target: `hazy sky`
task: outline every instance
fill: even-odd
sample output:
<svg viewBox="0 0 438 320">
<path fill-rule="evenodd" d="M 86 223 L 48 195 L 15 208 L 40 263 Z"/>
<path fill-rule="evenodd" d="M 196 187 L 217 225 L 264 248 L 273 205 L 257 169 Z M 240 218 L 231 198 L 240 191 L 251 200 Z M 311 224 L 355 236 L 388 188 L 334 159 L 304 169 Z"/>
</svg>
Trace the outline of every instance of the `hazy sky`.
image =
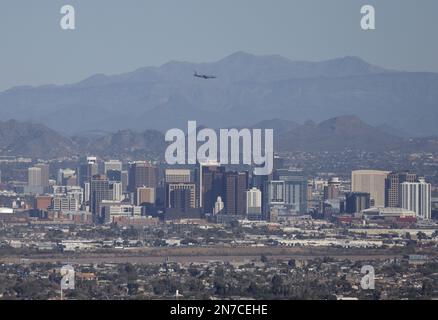
<svg viewBox="0 0 438 320">
<path fill-rule="evenodd" d="M 145 66 L 162 64 L 170 60 L 182 60 L 196 62 L 205 62 L 218 60 L 236 51 L 245 51 L 256 54 L 279 54 L 294 60 L 322 60 L 349 55 L 359 56 L 372 63 L 389 68 L 407 70 L 438 71 L 438 1 L 432 0 L 166 0 L 0 0 L 0 91 L 18 85 L 63 84 L 77 81 L 96 73 L 112 74 L 126 72 Z M 376 7 L 376 31 L 364 31 L 360 29 L 360 7 L 370 3 Z M 59 26 L 61 6 L 72 4 L 76 10 L 76 31 L 63 31 Z"/>
</svg>

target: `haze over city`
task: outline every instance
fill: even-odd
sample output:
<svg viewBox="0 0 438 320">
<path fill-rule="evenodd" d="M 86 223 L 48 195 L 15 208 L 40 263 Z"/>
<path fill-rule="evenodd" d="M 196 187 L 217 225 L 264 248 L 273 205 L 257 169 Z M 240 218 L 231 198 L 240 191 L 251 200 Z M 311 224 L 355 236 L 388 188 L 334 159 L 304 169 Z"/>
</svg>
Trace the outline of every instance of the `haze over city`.
<svg viewBox="0 0 438 320">
<path fill-rule="evenodd" d="M 438 67 L 436 1 L 385 0 L 289 1 L 236 0 L 206 1 L 197 0 L 123 1 L 47 1 L 3 0 L 0 7 L 0 300 L 173 300 L 159 310 L 163 315 L 209 317 L 206 300 L 213 300 L 217 316 L 272 316 L 277 309 L 269 301 L 283 300 L 290 311 L 290 300 L 434 300 L 438 298 Z"/>
</svg>

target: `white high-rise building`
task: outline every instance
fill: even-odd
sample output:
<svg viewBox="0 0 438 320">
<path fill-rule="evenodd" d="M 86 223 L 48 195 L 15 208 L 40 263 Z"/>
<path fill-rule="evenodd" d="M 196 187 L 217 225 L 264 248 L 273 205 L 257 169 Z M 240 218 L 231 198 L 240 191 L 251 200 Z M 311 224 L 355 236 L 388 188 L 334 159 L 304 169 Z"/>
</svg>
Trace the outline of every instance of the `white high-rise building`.
<svg viewBox="0 0 438 320">
<path fill-rule="evenodd" d="M 410 210 L 416 212 L 417 217 L 426 220 L 431 220 L 431 184 L 426 183 L 424 179 L 419 179 L 419 182 L 405 182 L 401 184 L 401 202 L 402 208 Z"/>
<path fill-rule="evenodd" d="M 262 194 L 260 190 L 254 187 L 246 192 L 246 213 L 252 215 L 250 214 L 254 214 L 258 215 L 261 214 L 262 204 Z"/>
<path fill-rule="evenodd" d="M 371 199 L 373 203 L 373 207 L 385 207 L 385 181 L 387 177 L 390 172 L 386 171 L 370 170 L 358 170 L 352 172 L 351 191 L 354 192 L 358 192 L 369 193 Z"/>
<path fill-rule="evenodd" d="M 123 200 L 123 196 L 122 183 L 120 182 L 112 182 L 110 188 L 111 190 L 112 188 L 112 200 L 117 201 L 121 201 Z"/>
<path fill-rule="evenodd" d="M 219 196 L 217 199 L 213 212 L 213 214 L 218 215 L 216 214 L 220 214 L 223 211 L 224 207 L 224 202 L 223 202 L 221 197 Z"/>
<path fill-rule="evenodd" d="M 49 165 L 44 163 L 40 163 L 34 166 L 37 168 L 40 168 L 41 170 L 41 185 L 44 187 L 48 187 L 49 185 Z"/>
<path fill-rule="evenodd" d="M 84 201 L 86 202 L 90 201 L 90 184 L 91 183 L 87 182 L 85 183 L 84 184 Z"/>
<path fill-rule="evenodd" d="M 38 187 L 42 186 L 41 172 L 41 168 L 36 167 L 32 167 L 28 169 L 28 186 L 31 187 Z"/>
</svg>

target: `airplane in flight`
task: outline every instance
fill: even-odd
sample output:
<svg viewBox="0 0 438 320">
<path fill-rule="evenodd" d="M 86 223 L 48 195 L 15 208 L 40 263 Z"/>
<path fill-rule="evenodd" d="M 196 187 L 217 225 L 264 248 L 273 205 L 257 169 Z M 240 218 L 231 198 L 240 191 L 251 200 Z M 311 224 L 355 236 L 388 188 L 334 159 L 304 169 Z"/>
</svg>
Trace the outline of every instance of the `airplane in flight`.
<svg viewBox="0 0 438 320">
<path fill-rule="evenodd" d="M 210 75 L 198 74 L 196 70 L 194 73 L 194 77 L 196 77 L 208 80 L 209 79 L 215 79 L 218 77 L 216 76 Z"/>
</svg>

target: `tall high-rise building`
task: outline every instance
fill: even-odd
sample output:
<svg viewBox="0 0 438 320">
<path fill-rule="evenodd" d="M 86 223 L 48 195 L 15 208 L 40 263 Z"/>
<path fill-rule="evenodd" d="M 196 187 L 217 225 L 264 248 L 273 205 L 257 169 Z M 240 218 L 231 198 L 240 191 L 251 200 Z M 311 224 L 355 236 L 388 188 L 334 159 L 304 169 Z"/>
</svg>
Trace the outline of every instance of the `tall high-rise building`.
<svg viewBox="0 0 438 320">
<path fill-rule="evenodd" d="M 270 198 L 268 205 L 275 205 L 280 203 L 287 208 L 289 212 L 297 214 L 303 214 L 307 213 L 307 184 L 308 186 L 307 178 L 303 175 L 301 171 L 286 169 L 278 169 L 274 174 L 274 181 L 271 181 L 271 185 L 268 190 L 268 195 Z"/>
<path fill-rule="evenodd" d="M 109 181 L 105 175 L 96 175 L 92 177 L 90 184 L 90 208 L 93 215 L 93 220 L 97 222 L 100 220 L 100 210 L 101 204 L 103 200 L 112 200 L 112 193 L 109 189 Z"/>
<path fill-rule="evenodd" d="M 168 208 L 173 208 L 180 211 L 182 213 L 189 211 L 190 208 L 193 208 L 193 203 L 192 190 L 189 189 L 179 188 L 171 191 L 169 197 L 169 204 Z"/>
<path fill-rule="evenodd" d="M 328 181 L 328 185 L 326 186 L 324 186 L 324 200 L 331 200 L 339 198 L 340 194 L 340 188 L 339 190 L 340 185 L 340 181 L 339 178 L 332 178 Z"/>
<path fill-rule="evenodd" d="M 166 186 L 166 207 L 168 208 L 172 208 L 171 200 L 172 198 L 172 193 L 176 191 L 177 190 L 187 190 L 187 194 L 189 194 L 189 200 L 188 204 L 189 204 L 188 208 L 196 208 L 196 185 L 192 183 L 167 183 Z"/>
<path fill-rule="evenodd" d="M 212 213 L 217 199 L 220 195 L 224 200 L 225 184 L 225 167 L 221 166 L 216 162 L 207 162 L 205 163 L 200 163 L 198 170 L 198 178 L 197 185 L 199 188 L 198 195 L 199 193 L 199 205 L 202 209 L 203 213 Z"/>
<path fill-rule="evenodd" d="M 178 203 L 178 207 L 174 207 L 171 202 L 171 199 L 178 199 L 174 201 L 183 201 L 188 193 L 189 197 L 187 208 L 183 211 L 186 212 L 188 208 L 197 208 L 196 195 L 196 186 L 193 182 L 192 171 L 187 169 L 165 169 L 165 184 L 164 188 L 165 202 L 165 208 L 180 208 Z M 176 190 L 187 190 L 187 192 L 180 192 Z M 177 192 L 173 195 L 171 194 Z"/>
<path fill-rule="evenodd" d="M 121 172 L 121 176 L 122 188 L 123 192 L 126 192 L 128 189 L 129 179 L 129 175 L 128 171 L 124 170 Z"/>
<path fill-rule="evenodd" d="M 135 162 L 129 163 L 128 191 L 132 192 L 136 192 L 136 189 L 144 186 L 157 189 L 158 183 L 158 168 L 152 165 L 148 162 L 142 161 L 137 161 Z"/>
<path fill-rule="evenodd" d="M 376 207 L 383 207 L 385 204 L 385 181 L 389 173 L 388 171 L 368 170 L 357 170 L 352 172 L 352 176 L 351 189 L 352 192 L 358 192 L 369 193 L 371 198 L 371 206 Z"/>
<path fill-rule="evenodd" d="M 46 188 L 47 187 L 49 186 L 49 168 L 50 170 L 49 164 L 40 163 L 34 166 L 37 168 L 40 168 L 41 170 L 41 186 Z"/>
<path fill-rule="evenodd" d="M 215 215 L 224 213 L 223 212 L 224 208 L 224 202 L 223 202 L 221 197 L 219 196 L 216 201 L 215 204 L 213 211 L 214 216 Z"/>
<path fill-rule="evenodd" d="M 107 170 L 105 174 L 108 178 L 109 181 L 118 182 L 122 182 L 122 171 L 109 169 L 110 170 Z"/>
<path fill-rule="evenodd" d="M 151 204 L 155 204 L 156 196 L 156 191 L 154 188 L 146 187 L 138 187 L 136 193 L 135 200 L 136 206 L 140 206 L 146 203 Z"/>
<path fill-rule="evenodd" d="M 271 182 L 273 174 L 269 175 L 264 175 L 260 176 L 254 175 L 252 177 L 252 187 L 254 187 L 260 190 L 262 194 L 262 217 L 266 218 L 267 220 L 269 213 L 269 211 L 267 211 L 269 206 L 268 195 L 269 182 L 270 180 Z"/>
<path fill-rule="evenodd" d="M 280 169 L 284 169 L 286 168 L 285 163 L 285 159 L 280 156 L 276 154 L 274 154 L 273 161 L 273 172 Z"/>
<path fill-rule="evenodd" d="M 285 203 L 285 182 L 283 181 L 270 181 L 268 185 L 267 192 L 267 203 L 270 205 L 284 205 Z"/>
<path fill-rule="evenodd" d="M 225 213 L 228 215 L 246 215 L 246 192 L 248 189 L 248 172 L 226 172 L 225 177 L 225 202 Z"/>
<path fill-rule="evenodd" d="M 405 182 L 417 182 L 417 175 L 413 173 L 405 172 L 392 172 L 388 174 L 388 175 L 385 181 L 385 207 L 401 207 L 401 196 L 400 198 L 401 189 L 400 185 Z"/>
<path fill-rule="evenodd" d="M 427 220 L 431 219 L 431 184 L 427 183 L 424 179 L 419 179 L 419 182 L 405 182 L 401 183 L 401 204 L 402 208 L 410 210 L 416 212 L 417 217 L 422 219 Z"/>
<path fill-rule="evenodd" d="M 37 167 L 31 167 L 29 168 L 28 169 L 28 186 L 31 187 L 41 187 L 42 185 L 41 172 L 41 168 Z"/>
<path fill-rule="evenodd" d="M 97 157 L 93 156 L 89 156 L 82 160 L 82 161 L 78 169 L 78 176 L 79 180 L 78 182 L 80 186 L 83 186 L 86 182 L 90 183 L 93 176 L 97 175 L 99 171 L 98 170 L 98 166 Z"/>
<path fill-rule="evenodd" d="M 109 184 L 110 190 L 112 193 L 112 199 L 110 200 L 118 201 L 122 201 L 123 199 L 122 183 L 120 182 L 110 181 Z"/>
<path fill-rule="evenodd" d="M 359 213 L 364 210 L 370 208 L 370 195 L 369 193 L 357 192 L 351 192 L 346 194 L 346 206 L 345 211 L 350 214 Z"/>
<path fill-rule="evenodd" d="M 254 187 L 247 191 L 246 192 L 246 212 L 247 216 L 254 216 L 256 215 L 261 216 L 262 212 L 262 194 L 260 190 Z"/>
<path fill-rule="evenodd" d="M 121 172 L 122 170 L 122 162 L 118 160 L 110 160 L 105 162 L 104 163 L 104 173 L 106 176 L 109 170 L 117 171 Z"/>
<path fill-rule="evenodd" d="M 74 170 L 68 169 L 59 169 L 58 173 L 57 180 L 58 185 L 67 186 L 76 186 L 77 184 L 77 178 L 76 173 Z"/>
<path fill-rule="evenodd" d="M 84 186 L 83 190 L 84 194 L 83 198 L 84 196 L 84 201 L 86 202 L 90 202 L 90 197 L 91 193 L 90 188 L 90 184 L 91 183 L 87 182 L 83 184 L 85 185 Z"/>
</svg>

